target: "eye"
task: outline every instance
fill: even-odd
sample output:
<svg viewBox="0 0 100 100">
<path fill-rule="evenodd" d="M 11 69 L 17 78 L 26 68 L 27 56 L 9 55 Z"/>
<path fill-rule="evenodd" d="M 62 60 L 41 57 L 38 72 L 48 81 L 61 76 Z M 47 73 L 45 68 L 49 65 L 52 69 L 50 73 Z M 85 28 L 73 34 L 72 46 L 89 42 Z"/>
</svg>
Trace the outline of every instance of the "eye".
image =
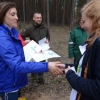
<svg viewBox="0 0 100 100">
<path fill-rule="evenodd" d="M 81 23 L 84 24 L 86 22 L 83 20 L 81 20 Z"/>
<path fill-rule="evenodd" d="M 15 13 L 11 13 L 11 17 L 12 16 L 18 15 Z"/>
<path fill-rule="evenodd" d="M 16 14 L 11 14 L 13 16 Z"/>
</svg>

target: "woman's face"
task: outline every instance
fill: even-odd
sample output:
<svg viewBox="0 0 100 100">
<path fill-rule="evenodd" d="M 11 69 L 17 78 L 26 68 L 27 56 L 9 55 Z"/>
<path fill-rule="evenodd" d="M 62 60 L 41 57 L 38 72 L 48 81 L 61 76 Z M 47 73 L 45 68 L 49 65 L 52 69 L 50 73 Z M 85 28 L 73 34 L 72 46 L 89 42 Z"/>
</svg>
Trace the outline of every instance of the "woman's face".
<svg viewBox="0 0 100 100">
<path fill-rule="evenodd" d="M 4 19 L 3 23 L 7 26 L 8 26 L 9 29 L 13 28 L 12 27 L 16 28 L 17 26 L 18 17 L 17 16 L 17 12 L 16 8 L 10 8 L 7 12 L 4 18 Z"/>
<path fill-rule="evenodd" d="M 91 34 L 91 30 L 93 22 L 92 20 L 87 17 L 85 13 L 82 13 L 82 17 L 81 21 L 82 23 L 81 27 L 85 30 L 87 30 L 85 31 L 89 34 Z"/>
</svg>

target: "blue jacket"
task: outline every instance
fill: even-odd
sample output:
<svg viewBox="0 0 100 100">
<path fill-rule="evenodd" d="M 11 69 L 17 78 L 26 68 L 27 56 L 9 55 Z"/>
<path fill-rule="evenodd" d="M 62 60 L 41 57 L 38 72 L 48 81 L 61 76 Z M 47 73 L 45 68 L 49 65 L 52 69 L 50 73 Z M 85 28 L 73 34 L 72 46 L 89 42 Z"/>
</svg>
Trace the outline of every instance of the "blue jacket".
<svg viewBox="0 0 100 100">
<path fill-rule="evenodd" d="M 77 76 L 74 72 L 75 71 L 70 70 L 67 72 L 66 77 L 68 81 L 72 87 L 73 88 L 82 94 L 81 99 L 79 100 L 100 100 L 100 37 L 98 38 L 97 38 L 91 47 L 92 48 L 87 49 L 84 56 L 82 64 L 82 70 L 81 77 Z M 87 62 L 88 62 L 88 69 L 87 76 L 86 80 L 84 77 L 83 79 L 84 71 L 85 67 Z M 68 64 L 65 65 L 68 66 Z"/>
<path fill-rule="evenodd" d="M 48 70 L 48 63 L 44 62 L 43 63 L 37 62 L 38 63 L 34 62 L 25 62 L 25 60 L 22 46 L 21 42 L 18 38 L 18 33 L 16 29 L 14 28 L 13 27 L 10 31 L 3 23 L 1 26 L 0 24 L 0 92 L 9 92 L 20 89 L 21 88 L 28 84 L 27 73 L 38 73 L 47 72 Z"/>
</svg>

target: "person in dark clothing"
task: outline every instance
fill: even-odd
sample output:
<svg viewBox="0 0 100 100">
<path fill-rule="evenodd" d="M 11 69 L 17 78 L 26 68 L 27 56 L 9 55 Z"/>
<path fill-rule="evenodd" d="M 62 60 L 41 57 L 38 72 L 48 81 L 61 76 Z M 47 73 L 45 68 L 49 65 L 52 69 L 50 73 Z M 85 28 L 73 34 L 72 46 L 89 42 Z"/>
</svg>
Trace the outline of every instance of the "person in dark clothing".
<svg viewBox="0 0 100 100">
<path fill-rule="evenodd" d="M 38 43 L 38 41 L 46 37 L 47 41 L 46 39 L 45 43 L 49 43 L 50 39 L 50 35 L 48 30 L 47 27 L 46 28 L 42 22 L 42 17 L 41 13 L 37 12 L 36 11 L 33 15 L 33 24 L 27 28 L 25 29 L 24 30 L 24 31 L 20 33 L 24 40 L 27 38 L 25 37 L 29 37 L 31 41 L 32 40 L 33 40 Z M 33 80 L 33 84 L 34 86 L 38 86 L 38 83 L 44 83 L 43 74 L 44 73 L 40 73 L 36 74 L 31 74 Z M 41 61 L 44 62 L 46 61 Z"/>
<path fill-rule="evenodd" d="M 82 23 L 82 28 L 86 30 L 89 36 L 85 44 L 81 50 L 83 51 L 84 48 L 83 56 L 80 59 L 78 66 L 77 72 L 75 74 L 75 71 L 72 66 L 74 66 L 75 65 L 65 64 L 61 64 L 61 66 L 65 66 L 66 67 L 65 71 L 66 77 L 69 83 L 72 87 L 73 88 L 70 96 L 70 100 L 100 100 L 100 0 L 91 0 L 90 2 L 85 5 L 84 6 L 81 11 L 82 19 L 81 17 Z M 57 65 L 60 66 L 60 64 Z"/>
</svg>

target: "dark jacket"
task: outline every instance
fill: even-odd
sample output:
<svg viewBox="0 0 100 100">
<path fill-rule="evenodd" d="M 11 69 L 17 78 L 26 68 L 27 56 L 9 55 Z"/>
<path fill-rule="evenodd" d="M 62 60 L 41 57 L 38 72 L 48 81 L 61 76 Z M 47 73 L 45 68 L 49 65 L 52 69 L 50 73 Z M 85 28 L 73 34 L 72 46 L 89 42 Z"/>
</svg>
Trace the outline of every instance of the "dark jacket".
<svg viewBox="0 0 100 100">
<path fill-rule="evenodd" d="M 50 40 L 50 35 L 48 29 L 41 23 L 40 25 L 36 25 L 33 23 L 32 25 L 27 28 L 22 32 L 20 33 L 23 38 L 26 39 L 24 38 L 28 37 L 32 40 L 37 41 L 35 42 L 39 43 L 37 42 L 45 37 L 49 40 Z"/>
<path fill-rule="evenodd" d="M 100 37 L 98 38 L 97 38 L 91 47 L 91 48 L 86 50 L 83 60 L 82 65 L 82 72 L 81 77 L 77 76 L 74 72 L 75 71 L 70 70 L 67 72 L 66 77 L 68 81 L 72 87 L 73 88 L 82 94 L 81 99 L 79 100 L 100 100 Z M 88 71 L 86 80 L 85 78 L 83 78 L 84 73 L 84 69 L 86 65 L 87 61 L 88 63 Z"/>
<path fill-rule="evenodd" d="M 72 31 L 70 32 L 70 36 L 68 48 L 68 57 L 70 58 L 74 58 L 75 60 L 79 60 L 81 56 L 81 53 L 79 49 L 79 45 L 81 45 L 86 39 L 88 35 L 87 34 L 85 30 L 84 30 L 79 26 L 77 27 Z"/>
<path fill-rule="evenodd" d="M 36 62 L 38 63 L 32 62 L 25 62 L 25 59 L 23 49 L 21 42 L 18 38 L 18 31 L 14 28 L 13 27 L 10 31 L 8 28 L 8 27 L 3 24 L 1 25 L 0 26 L 0 92 L 9 92 L 17 90 L 23 87 L 28 84 L 27 73 L 40 73 L 47 72 L 48 70 L 48 63 L 44 62 L 45 63 Z"/>
</svg>

